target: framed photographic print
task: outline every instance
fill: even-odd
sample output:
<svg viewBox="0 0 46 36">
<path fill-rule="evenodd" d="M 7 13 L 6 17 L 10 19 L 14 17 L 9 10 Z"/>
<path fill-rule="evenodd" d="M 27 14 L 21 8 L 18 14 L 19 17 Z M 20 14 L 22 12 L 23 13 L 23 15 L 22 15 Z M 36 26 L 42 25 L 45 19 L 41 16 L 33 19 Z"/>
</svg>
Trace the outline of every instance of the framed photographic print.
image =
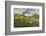
<svg viewBox="0 0 46 36">
<path fill-rule="evenodd" d="M 44 3 L 40 3 L 32 2 L 24 2 L 12 1 L 5 1 L 5 8 L 6 6 L 5 11 L 5 33 L 6 35 L 10 35 L 23 34 L 28 34 L 32 33 L 30 34 L 37 33 L 43 33 L 44 31 L 44 9 L 45 11 L 44 6 L 45 8 Z"/>
</svg>

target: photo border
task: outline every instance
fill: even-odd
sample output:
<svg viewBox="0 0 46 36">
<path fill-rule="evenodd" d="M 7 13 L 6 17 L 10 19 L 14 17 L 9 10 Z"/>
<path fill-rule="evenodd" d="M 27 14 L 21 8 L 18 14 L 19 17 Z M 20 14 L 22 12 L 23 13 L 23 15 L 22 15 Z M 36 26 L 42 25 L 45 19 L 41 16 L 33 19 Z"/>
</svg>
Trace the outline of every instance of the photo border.
<svg viewBox="0 0 46 36">
<path fill-rule="evenodd" d="M 25 34 L 30 34 L 37 33 L 41 33 L 45 32 L 45 21 L 43 20 L 45 20 L 44 16 L 45 18 L 45 5 L 46 4 L 42 3 L 30 2 L 24 2 L 12 1 L 5 1 L 5 35 L 12 35 Z M 37 30 L 31 31 L 23 31 L 11 32 L 11 26 L 10 28 L 11 24 L 11 13 L 10 8 L 11 10 L 10 5 L 23 5 L 32 6 L 30 5 L 35 6 L 42 6 L 42 30 L 35 31 Z"/>
<path fill-rule="evenodd" d="M 29 6 L 17 5 L 11 5 L 11 31 L 28 31 L 31 30 L 29 31 L 38 30 L 42 30 L 42 6 Z M 24 27 L 17 28 L 14 28 L 14 19 L 13 21 L 14 17 L 14 9 L 16 8 L 30 8 L 39 9 L 39 16 L 40 14 L 39 19 L 39 26 L 37 27 L 30 27 L 32 26 L 29 27 L 22 28 Z M 33 29 L 32 30 L 32 28 L 33 28 Z M 17 29 L 18 29 L 19 30 L 17 30 Z"/>
</svg>

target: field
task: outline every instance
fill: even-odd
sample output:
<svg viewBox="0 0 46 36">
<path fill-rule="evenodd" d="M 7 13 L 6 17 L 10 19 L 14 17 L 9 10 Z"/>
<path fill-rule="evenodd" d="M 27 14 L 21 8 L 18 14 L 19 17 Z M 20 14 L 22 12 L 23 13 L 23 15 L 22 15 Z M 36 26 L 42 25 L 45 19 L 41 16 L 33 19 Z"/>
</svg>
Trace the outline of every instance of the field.
<svg viewBox="0 0 46 36">
<path fill-rule="evenodd" d="M 23 14 L 24 15 L 16 14 L 14 16 L 14 27 L 35 27 L 39 26 L 39 15 L 35 13 L 34 13 L 30 16 L 26 16 Z"/>
</svg>

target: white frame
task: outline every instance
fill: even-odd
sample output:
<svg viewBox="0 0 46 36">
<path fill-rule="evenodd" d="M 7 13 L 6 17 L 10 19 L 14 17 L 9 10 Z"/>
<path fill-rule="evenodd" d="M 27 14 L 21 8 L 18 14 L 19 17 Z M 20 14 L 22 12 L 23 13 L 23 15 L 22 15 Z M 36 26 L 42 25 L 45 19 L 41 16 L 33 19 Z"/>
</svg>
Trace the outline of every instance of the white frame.
<svg viewBox="0 0 46 36">
<path fill-rule="evenodd" d="M 19 31 L 31 31 L 38 30 L 42 30 L 42 6 L 29 6 L 17 5 L 11 5 L 11 32 L 12 32 L 16 31 L 14 32 Z M 14 28 L 14 8 L 33 8 L 40 9 L 39 16 L 39 27 L 30 27 L 18 28 Z"/>
</svg>

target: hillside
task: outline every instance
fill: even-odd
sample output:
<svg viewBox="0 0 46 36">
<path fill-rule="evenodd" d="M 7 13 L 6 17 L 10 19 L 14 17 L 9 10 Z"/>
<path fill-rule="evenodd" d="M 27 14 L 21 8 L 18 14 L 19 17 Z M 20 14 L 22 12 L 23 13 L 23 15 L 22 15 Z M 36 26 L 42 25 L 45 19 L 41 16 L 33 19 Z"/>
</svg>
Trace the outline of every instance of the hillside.
<svg viewBox="0 0 46 36">
<path fill-rule="evenodd" d="M 23 14 L 24 15 L 16 14 L 14 16 L 14 27 L 34 27 L 39 26 L 39 15 L 35 13 L 34 13 L 30 16 L 26 16 Z"/>
</svg>

